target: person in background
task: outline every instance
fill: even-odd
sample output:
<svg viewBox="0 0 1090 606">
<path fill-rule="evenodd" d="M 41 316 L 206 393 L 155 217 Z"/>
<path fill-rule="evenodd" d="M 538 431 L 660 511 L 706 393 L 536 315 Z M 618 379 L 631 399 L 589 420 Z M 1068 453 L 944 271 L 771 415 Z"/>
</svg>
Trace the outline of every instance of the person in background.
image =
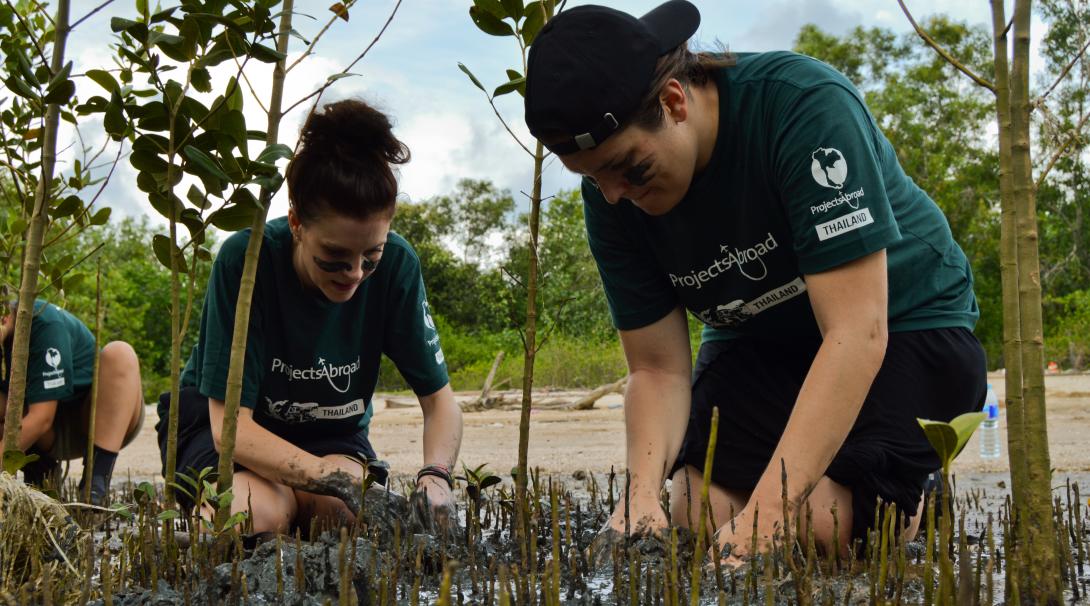
<svg viewBox="0 0 1090 606">
<path fill-rule="evenodd" d="M 56 487 L 60 469 L 59 461 L 86 457 L 92 389 L 97 389 L 90 499 L 91 504 L 102 505 L 108 498 L 112 473 L 119 451 L 136 437 L 144 422 L 144 408 L 139 361 L 133 348 L 124 341 L 112 341 L 101 350 L 98 383 L 93 383 L 95 337 L 81 321 L 69 312 L 43 300 L 37 300 L 34 305 L 27 362 L 24 411 L 17 445 L 5 445 L 6 449 L 15 448 L 40 457 L 23 468 L 24 480 L 29 484 Z M 6 411 L 14 331 L 14 313 L 7 313 L 0 322 L 0 338 L 3 344 L 4 371 L 0 391 L 1 406 Z M 79 498 L 86 498 L 86 487 L 82 478 L 79 485 Z M 5 418 L 0 414 L 0 429 Z"/>
<path fill-rule="evenodd" d="M 651 532 L 669 523 L 658 497 L 665 480 L 671 478 L 670 520 L 677 525 L 701 527 L 699 495 L 713 407 L 721 411 L 709 499 L 721 549 L 729 545 L 731 558 L 747 555 L 755 521 L 760 550 L 810 508 L 815 539 L 824 548 L 845 551 L 852 539 L 865 537 L 879 503 L 894 504 L 907 515 L 906 534 L 916 531 L 925 481 L 940 462 L 915 419 L 947 420 L 980 407 L 985 395 L 985 355 L 972 331 L 979 315 L 970 266 L 940 209 L 906 174 L 859 92 L 842 74 L 815 59 L 788 52 L 720 54 L 690 52 L 687 42 L 700 24 L 698 8 L 684 0 L 670 0 L 640 18 L 604 6 L 584 5 L 561 12 L 538 33 L 528 58 L 525 106 L 528 129 L 571 170 L 581 175 L 587 233 L 630 370 L 625 402 L 629 492 L 606 526 L 617 534 L 630 511 L 633 528 Z M 705 324 L 693 370 L 685 310 Z M 780 497 L 786 489 L 788 520 Z"/>
<path fill-rule="evenodd" d="M 293 528 L 308 529 L 312 519 L 335 524 L 351 520 L 359 507 L 360 484 L 376 456 L 368 437 L 381 355 L 389 357 L 417 395 L 423 412 L 423 465 L 417 473 L 417 495 L 425 495 L 437 514 L 448 515 L 453 506 L 451 469 L 457 458 L 462 436 L 462 417 L 449 383 L 443 352 L 425 293 L 419 259 L 410 244 L 390 229 L 398 186 L 393 167 L 409 160 L 409 150 L 394 135 L 388 117 L 360 100 L 342 100 L 310 115 L 302 129 L 300 147 L 285 172 L 290 206 L 287 216 L 268 221 L 264 231 L 251 307 L 235 448 L 232 512 L 248 511 L 255 532 L 288 532 Z M 214 260 L 203 309 L 198 340 L 181 378 L 177 471 L 190 475 L 218 464 L 236 306 L 250 229 L 229 236 Z M 165 471 L 169 393 L 160 399 L 158 433 Z"/>
</svg>

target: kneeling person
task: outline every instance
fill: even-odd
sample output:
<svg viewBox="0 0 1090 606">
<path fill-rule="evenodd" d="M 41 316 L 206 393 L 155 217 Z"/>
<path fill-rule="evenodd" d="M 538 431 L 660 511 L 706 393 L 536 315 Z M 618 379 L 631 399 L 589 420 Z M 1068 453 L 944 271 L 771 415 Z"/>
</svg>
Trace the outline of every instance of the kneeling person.
<svg viewBox="0 0 1090 606">
<path fill-rule="evenodd" d="M 59 461 L 86 456 L 92 391 L 95 338 L 89 329 L 74 315 L 43 300 L 36 300 L 28 350 L 24 413 L 16 448 L 41 457 L 23 468 L 25 482 L 41 486 L 49 479 L 56 480 Z M 95 504 L 102 504 L 108 495 L 111 475 L 119 450 L 135 438 L 143 423 L 144 411 L 138 358 L 130 344 L 114 340 L 101 351 L 90 500 Z M 3 341 L 4 371 L 0 391 L 1 406 L 6 410 L 11 368 L 11 356 L 14 331 L 14 315 L 6 314 L 0 323 L 0 337 Z M 86 494 L 81 479 L 80 498 Z"/>
</svg>

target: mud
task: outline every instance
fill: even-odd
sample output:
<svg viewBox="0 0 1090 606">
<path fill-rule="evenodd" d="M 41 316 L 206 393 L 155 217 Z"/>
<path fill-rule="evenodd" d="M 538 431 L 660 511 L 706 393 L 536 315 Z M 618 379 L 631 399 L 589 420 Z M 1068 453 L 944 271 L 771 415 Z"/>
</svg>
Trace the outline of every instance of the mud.
<svg viewBox="0 0 1090 606">
<path fill-rule="evenodd" d="M 182 550 L 175 565 L 189 571 L 160 580 L 132 561 L 127 588 L 114 592 L 113 604 L 323 604 L 350 595 L 348 603 L 371 604 L 437 603 L 447 573 L 452 605 L 496 605 L 507 592 L 511 603 L 630 604 L 633 596 L 648 604 L 679 603 L 690 598 L 695 539 L 686 529 L 633 538 L 609 532 L 595 540 L 619 489 L 607 479 L 588 475 L 583 483 L 568 487 L 557 483 L 530 488 L 531 541 L 516 541 L 518 523 L 512 493 L 502 488 L 485 494 L 479 503 L 459 490 L 459 515 L 446 532 L 422 516 L 433 512 L 420 496 L 406 498 L 375 486 L 361 494 L 358 525 L 308 542 L 289 537 L 265 537 L 261 543 L 239 542 L 234 557 L 221 558 L 218 565 L 202 565 L 200 551 Z M 854 557 L 837 560 L 795 546 L 730 569 L 708 562 L 703 551 L 697 566 L 700 604 L 810 603 L 867 604 L 878 601 L 923 603 L 927 568 L 935 569 L 922 540 L 884 549 L 880 558 L 873 549 L 856 551 Z M 1003 492 L 981 490 L 981 483 L 958 487 L 957 515 L 963 519 L 970 566 L 984 603 L 1003 603 L 1005 555 L 1003 542 Z M 1072 499 L 1056 514 L 1071 521 L 1071 552 L 1090 549 L 1084 496 L 1070 490 Z M 1075 570 L 1072 558 L 1070 597 L 1085 599 L 1090 567 Z M 961 533 L 955 525 L 955 555 Z M 1082 503 L 1074 518 L 1069 507 Z"/>
</svg>

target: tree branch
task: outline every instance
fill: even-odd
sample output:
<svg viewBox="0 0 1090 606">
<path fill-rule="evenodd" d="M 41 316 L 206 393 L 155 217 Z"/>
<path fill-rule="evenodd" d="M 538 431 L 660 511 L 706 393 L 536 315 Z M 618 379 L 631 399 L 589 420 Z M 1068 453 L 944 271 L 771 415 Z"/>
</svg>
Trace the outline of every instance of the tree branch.
<svg viewBox="0 0 1090 606">
<path fill-rule="evenodd" d="M 1067 151 L 1071 144 L 1081 136 L 1081 131 L 1087 123 L 1090 118 L 1090 111 L 1086 111 L 1082 116 L 1079 121 L 1068 135 L 1067 139 L 1051 157 L 1045 168 L 1039 176 L 1035 184 L 1035 191 L 1040 189 L 1043 184 L 1045 179 L 1054 166 L 1058 161 Z"/>
<path fill-rule="evenodd" d="M 1088 39 L 1081 49 L 1063 69 L 1050 87 L 1037 99 L 1036 103 L 1040 103 L 1044 101 L 1055 88 L 1061 83 L 1071 70 L 1086 53 L 1090 45 L 1090 39 Z"/>
<path fill-rule="evenodd" d="M 289 66 L 285 70 L 285 74 L 290 73 L 294 67 L 295 67 L 307 57 L 312 54 L 314 49 L 318 42 L 335 21 L 342 18 L 339 14 L 335 13 L 326 24 L 313 39 L 303 53 Z M 344 4 L 344 10 L 347 11 L 355 4 L 356 0 L 350 0 Z"/>
<path fill-rule="evenodd" d="M 336 81 L 334 76 L 341 75 L 347 75 L 350 69 L 363 58 L 378 41 L 384 33 L 392 21 L 402 3 L 402 0 L 398 0 L 383 26 L 375 37 L 361 53 L 345 68 L 342 71 L 327 79 L 326 83 L 311 93 L 295 102 L 282 112 L 281 115 L 287 115 L 296 107 L 312 97 L 316 97 L 310 113 L 312 113 L 317 106 L 324 91 Z M 296 150 L 297 152 L 299 142 L 296 143 Z M 301 142 L 302 138 L 298 140 Z"/>
<path fill-rule="evenodd" d="M 104 2 L 79 19 L 73 24 L 69 28 L 70 31 L 73 30 L 83 22 L 97 13 L 107 6 L 111 4 L 114 0 L 105 0 Z"/>
<path fill-rule="evenodd" d="M 971 79 L 980 86 L 989 90 L 994 94 L 995 92 L 995 85 L 979 76 L 955 58 L 947 51 L 938 44 L 915 20 L 905 5 L 903 0 L 897 0 L 898 4 L 918 35 L 938 54 L 948 63 L 960 71 Z"/>
</svg>

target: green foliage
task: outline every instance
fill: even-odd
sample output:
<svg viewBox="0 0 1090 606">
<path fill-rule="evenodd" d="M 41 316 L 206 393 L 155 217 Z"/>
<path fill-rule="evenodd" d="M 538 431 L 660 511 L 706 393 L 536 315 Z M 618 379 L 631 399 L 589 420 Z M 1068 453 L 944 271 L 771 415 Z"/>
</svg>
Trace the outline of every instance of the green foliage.
<svg viewBox="0 0 1090 606">
<path fill-rule="evenodd" d="M 976 429 L 988 416 L 982 412 L 973 412 L 960 415 L 948 423 L 923 419 L 917 419 L 931 445 L 939 456 L 944 474 L 948 474 L 950 466 L 953 461 L 962 450 Z"/>
<path fill-rule="evenodd" d="M 1044 307 L 1047 331 L 1045 335 L 1046 351 L 1046 359 L 1059 361 L 1068 368 L 1076 370 L 1083 370 L 1090 366 L 1090 289 L 1084 289 L 1046 300 Z"/>
<path fill-rule="evenodd" d="M 27 465 L 39 459 L 39 455 L 35 454 L 27 454 L 18 449 L 14 449 L 4 452 L 3 459 L 3 471 L 9 475 L 14 476 L 20 470 Z"/>
</svg>

